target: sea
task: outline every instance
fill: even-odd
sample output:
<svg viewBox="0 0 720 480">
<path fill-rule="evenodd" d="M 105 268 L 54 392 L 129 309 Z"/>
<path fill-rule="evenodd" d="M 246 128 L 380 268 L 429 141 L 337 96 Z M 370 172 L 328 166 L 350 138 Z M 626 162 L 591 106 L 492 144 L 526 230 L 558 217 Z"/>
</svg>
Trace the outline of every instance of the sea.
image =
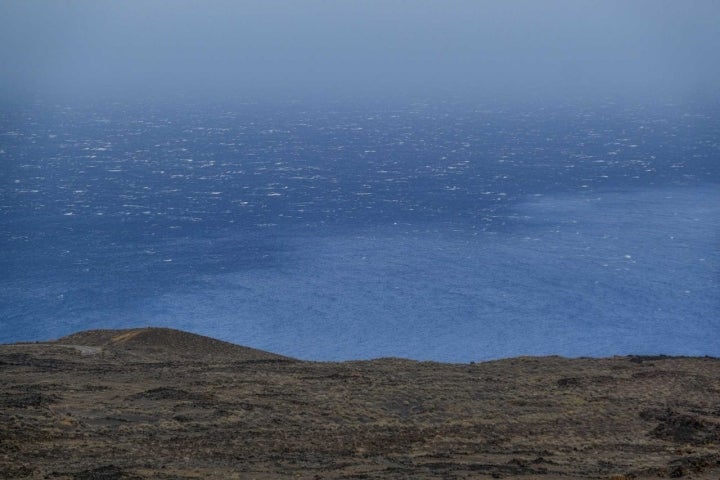
<svg viewBox="0 0 720 480">
<path fill-rule="evenodd" d="M 599 356 L 649 354 L 720 356 L 720 104 L 612 101 L 534 103 L 470 102 L 410 99 L 396 102 L 102 102 L 72 105 L 41 101 L 0 107 L 0 343 L 54 339 L 84 329 L 160 326 L 177 328 L 302 359 L 327 361 L 395 357 L 448 362 L 469 362 L 525 355 Z"/>
</svg>

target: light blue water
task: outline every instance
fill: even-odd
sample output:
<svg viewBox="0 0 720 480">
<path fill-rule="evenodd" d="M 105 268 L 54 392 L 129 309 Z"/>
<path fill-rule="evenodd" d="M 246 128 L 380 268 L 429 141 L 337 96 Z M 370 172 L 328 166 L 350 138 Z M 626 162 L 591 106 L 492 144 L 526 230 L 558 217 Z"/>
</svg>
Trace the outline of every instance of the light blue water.
<svg viewBox="0 0 720 480">
<path fill-rule="evenodd" d="M 598 105 L 592 108 L 560 106 L 530 109 L 413 104 L 395 107 L 347 106 L 263 108 L 257 106 L 158 108 L 115 106 L 77 109 L 43 106 L 5 109 L 0 134 L 2 241 L 0 292 L 0 342 L 51 338 L 82 329 L 161 325 L 184 329 L 301 358 L 341 359 L 395 356 L 448 361 L 465 361 L 521 355 L 605 355 L 635 353 L 720 355 L 720 166 L 720 131 L 714 110 L 704 107 Z"/>
</svg>

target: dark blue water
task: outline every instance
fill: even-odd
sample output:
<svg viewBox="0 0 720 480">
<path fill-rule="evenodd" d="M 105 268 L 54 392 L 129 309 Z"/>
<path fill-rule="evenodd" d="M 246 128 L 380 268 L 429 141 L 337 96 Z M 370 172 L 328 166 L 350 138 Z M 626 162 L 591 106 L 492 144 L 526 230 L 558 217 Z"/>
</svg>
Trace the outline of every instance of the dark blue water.
<svg viewBox="0 0 720 480">
<path fill-rule="evenodd" d="M 339 359 L 398 356 L 449 361 L 466 361 L 528 354 L 597 355 L 636 353 L 720 355 L 720 108 L 710 106 L 601 104 L 518 107 L 417 102 L 394 106 L 343 104 L 129 106 L 118 104 L 72 107 L 42 104 L 4 107 L 0 116 L 0 342 L 52 338 L 83 329 L 158 325 L 176 327 L 302 358 Z"/>
</svg>

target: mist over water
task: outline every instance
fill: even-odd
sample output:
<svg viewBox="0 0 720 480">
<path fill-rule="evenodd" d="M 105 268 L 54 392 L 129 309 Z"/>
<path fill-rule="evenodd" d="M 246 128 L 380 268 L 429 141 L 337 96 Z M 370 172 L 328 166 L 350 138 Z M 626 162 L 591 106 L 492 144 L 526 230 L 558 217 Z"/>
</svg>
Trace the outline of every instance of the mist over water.
<svg viewBox="0 0 720 480">
<path fill-rule="evenodd" d="M 602 104 L 590 107 L 554 104 L 531 109 L 484 105 L 467 106 L 419 101 L 403 105 L 297 104 L 268 108 L 255 104 L 165 108 L 117 104 L 90 108 L 43 105 L 4 111 L 3 124 L 2 230 L 0 328 L 3 342 L 55 337 L 82 329 L 159 325 L 180 328 L 302 358 L 341 359 L 394 356 L 451 361 L 466 361 L 528 354 L 605 355 L 629 353 L 718 354 L 719 266 L 720 200 L 716 111 L 707 106 Z"/>
<path fill-rule="evenodd" d="M 499 2 L 490 0 L 348 0 L 340 2 L 321 0 L 210 0 L 149 0 L 141 2 L 39 1 L 4 1 L 0 6 L 0 100 L 50 98 L 73 102 L 92 100 L 101 104 L 111 97 L 126 100 L 182 97 L 223 102 L 229 98 L 262 99 L 309 97 L 327 100 L 343 96 L 388 100 L 407 95 L 429 98 L 460 97 L 462 101 L 502 99 L 511 102 L 538 98 L 560 100 L 573 96 L 593 100 L 611 95 L 628 98 L 718 99 L 720 29 L 716 28 L 720 8 L 715 0 L 695 0 L 691 3 L 668 0 L 560 0 Z"/>
</svg>

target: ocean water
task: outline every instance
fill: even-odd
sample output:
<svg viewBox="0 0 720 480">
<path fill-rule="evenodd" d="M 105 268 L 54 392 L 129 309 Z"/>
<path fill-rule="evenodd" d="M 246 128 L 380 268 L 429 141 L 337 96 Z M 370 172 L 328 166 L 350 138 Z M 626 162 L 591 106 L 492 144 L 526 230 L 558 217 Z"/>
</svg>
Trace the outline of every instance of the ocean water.
<svg viewBox="0 0 720 480">
<path fill-rule="evenodd" d="M 720 107 L 703 105 L 633 105 L 609 102 L 586 105 L 507 106 L 421 102 L 393 105 L 338 103 L 334 104 L 124 105 L 67 106 L 42 104 L 3 107 L 0 119 L 0 342 L 55 338 L 81 329 L 170 326 L 305 359 L 336 360 L 392 356 L 460 362 L 524 355 L 598 356 L 620 354 L 720 355 Z"/>
</svg>

